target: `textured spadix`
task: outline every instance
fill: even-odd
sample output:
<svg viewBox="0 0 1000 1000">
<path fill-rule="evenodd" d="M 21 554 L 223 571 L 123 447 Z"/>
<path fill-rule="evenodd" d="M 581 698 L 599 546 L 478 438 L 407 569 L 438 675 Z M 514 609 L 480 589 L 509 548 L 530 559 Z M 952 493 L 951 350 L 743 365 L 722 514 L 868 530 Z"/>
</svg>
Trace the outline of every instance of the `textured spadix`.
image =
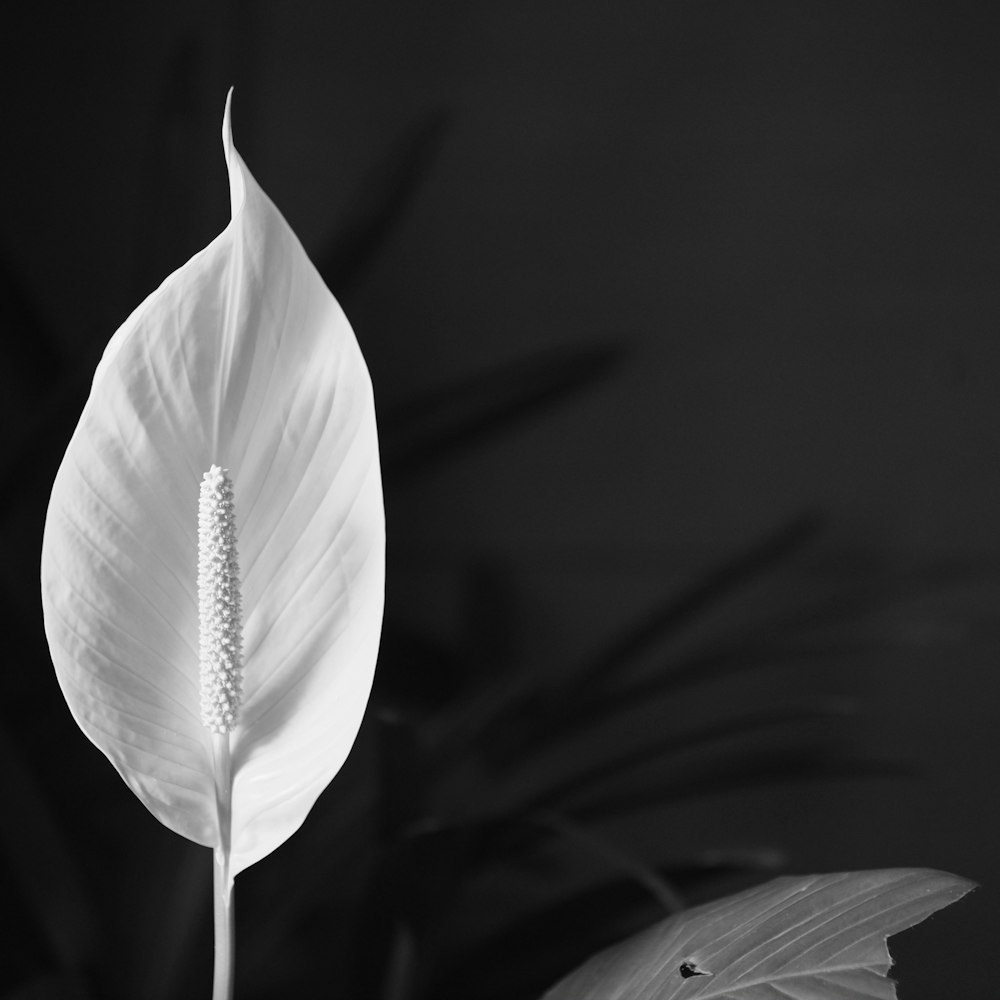
<svg viewBox="0 0 1000 1000">
<path fill-rule="evenodd" d="M 60 685 L 76 720 L 148 808 L 171 829 L 203 845 L 219 845 L 211 734 L 201 721 L 199 679 L 198 508 L 200 479 L 214 465 L 228 469 L 233 485 L 242 584 L 244 689 L 237 724 L 229 736 L 232 755 L 232 875 L 263 857 L 293 833 L 350 751 L 370 692 L 380 632 L 384 583 L 384 521 L 371 381 L 350 325 L 286 222 L 253 179 L 233 146 L 228 101 L 222 129 L 233 215 L 225 230 L 143 302 L 112 338 L 95 374 L 92 390 L 53 485 L 42 550 L 42 593 L 46 632 Z"/>
</svg>

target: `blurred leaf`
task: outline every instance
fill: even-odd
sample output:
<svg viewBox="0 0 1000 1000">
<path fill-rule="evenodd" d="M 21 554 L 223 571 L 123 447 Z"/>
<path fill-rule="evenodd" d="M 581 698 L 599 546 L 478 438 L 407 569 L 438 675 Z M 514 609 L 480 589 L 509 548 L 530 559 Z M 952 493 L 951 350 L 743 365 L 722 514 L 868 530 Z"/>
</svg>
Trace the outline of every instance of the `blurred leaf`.
<svg viewBox="0 0 1000 1000">
<path fill-rule="evenodd" d="M 433 950 L 440 927 L 472 873 L 512 832 L 505 822 L 469 824 L 436 826 L 430 823 L 403 835 L 384 851 L 368 885 L 357 925 L 352 953 L 356 982 L 355 995 L 365 996 L 406 994 L 418 978 L 416 955 Z"/>
<path fill-rule="evenodd" d="M 694 881 L 700 881 L 704 874 L 736 874 L 777 869 L 785 863 L 785 857 L 783 853 L 772 848 L 729 848 L 707 850 L 692 858 L 678 859 L 664 863 L 662 867 L 671 874 L 672 879 L 684 888 Z"/>
<path fill-rule="evenodd" d="M 805 780 L 832 780 L 868 778 L 882 779 L 914 776 L 913 765 L 892 761 L 833 757 L 823 749 L 799 747 L 793 752 L 784 747 L 756 752 L 744 752 L 738 756 L 722 756 L 698 767 L 687 767 L 683 774 L 676 774 L 661 782 L 650 783 L 640 789 L 626 790 L 598 797 L 572 809 L 572 813 L 578 819 L 590 821 L 672 804 L 686 798 L 698 798 L 727 792 Z"/>
<path fill-rule="evenodd" d="M 408 1000 L 415 995 L 417 976 L 417 940 L 413 930 L 405 924 L 399 923 L 394 929 L 392 944 L 383 978 L 380 1000 Z"/>
<path fill-rule="evenodd" d="M 348 302 L 352 293 L 398 226 L 444 144 L 452 125 L 452 112 L 439 110 L 428 115 L 397 142 L 368 172 L 364 184 L 351 201 L 352 213 L 337 224 L 335 239 L 314 257 L 320 273 L 342 302 Z"/>
<path fill-rule="evenodd" d="M 587 693 L 574 705 L 567 706 L 557 725 L 538 735 L 533 748 L 536 755 L 557 742 L 561 743 L 580 735 L 583 730 L 607 724 L 633 710 L 647 708 L 657 701 L 673 698 L 687 688 L 710 683 L 723 677 L 774 667 L 807 663 L 813 657 L 855 653 L 868 648 L 865 644 L 837 647 L 826 644 L 814 649 L 804 646 L 784 646 L 778 641 L 764 642 L 755 646 L 748 641 L 744 646 L 739 644 L 706 650 L 698 650 L 668 663 L 657 672 L 619 688 L 605 691 L 601 697 L 592 697 Z"/>
<path fill-rule="evenodd" d="M 667 913 L 678 912 L 684 908 L 684 903 L 673 885 L 651 866 L 623 851 L 602 836 L 575 823 L 568 817 L 547 811 L 531 817 L 542 828 L 550 831 L 599 860 L 604 867 L 621 873 L 637 885 L 647 891 L 652 899 Z"/>
<path fill-rule="evenodd" d="M 622 997 L 691 998 L 737 1000 L 844 1000 L 848 998 L 890 1000 L 896 996 L 894 983 L 886 978 L 891 962 L 885 938 L 914 924 L 960 898 L 974 886 L 968 880 L 937 871 L 898 869 L 819 876 L 779 878 L 760 887 L 681 913 L 596 956 L 546 993 L 543 1000 L 611 1000 Z"/>
<path fill-rule="evenodd" d="M 772 569 L 797 552 L 817 535 L 823 522 L 815 512 L 807 511 L 792 519 L 736 555 L 727 559 L 657 610 L 634 623 L 574 674 L 573 685 L 591 689 L 598 686 L 610 675 L 615 675 L 654 644 L 684 628 L 688 623 L 713 609 L 732 594 Z"/>
<path fill-rule="evenodd" d="M 458 451 L 501 431 L 606 376 L 622 359 L 624 352 L 619 345 L 605 343 L 587 347 L 553 349 L 473 375 L 386 410 L 381 422 L 384 464 L 387 478 L 422 472 L 432 463 L 451 457 Z"/>
<path fill-rule="evenodd" d="M 490 749 L 488 755 L 493 767 L 508 763 L 514 755 L 530 755 L 541 742 L 563 732 L 563 723 L 583 703 L 600 703 L 610 679 L 618 680 L 621 674 L 640 654 L 679 631 L 690 621 L 707 612 L 732 593 L 795 552 L 816 534 L 822 522 L 814 513 L 804 513 L 736 556 L 726 560 L 693 585 L 625 628 L 587 663 L 566 672 L 565 677 L 547 685 L 539 685 L 529 694 L 497 706 L 497 715 L 480 732 L 479 741 Z"/>
<path fill-rule="evenodd" d="M 464 881 L 485 859 L 503 856 L 524 832 L 518 823 L 502 819 L 470 823 L 434 825 L 431 821 L 401 837 L 385 854 L 376 878 L 378 892 L 393 914 L 418 927 L 426 926 L 436 920 L 445 912 Z"/>
<path fill-rule="evenodd" d="M 662 912 L 662 906 L 640 881 L 630 875 L 600 880 L 591 885 L 559 895 L 525 911 L 519 909 L 509 920 L 480 940 L 464 941 L 445 956 L 426 995 L 437 1000 L 461 1000 L 470 995 L 470 984 L 474 983 L 476 1000 L 518 1000 L 537 996 L 562 970 L 587 958 L 592 952 L 647 925 Z M 657 879 L 687 888 L 702 887 L 709 878 L 772 869 L 782 860 L 775 852 L 748 850 L 709 852 L 702 856 L 672 861 L 651 869 Z"/>
<path fill-rule="evenodd" d="M 658 870 L 690 900 L 718 896 L 722 888 L 732 890 L 757 881 L 762 872 L 776 872 L 786 865 L 787 860 L 783 852 L 773 849 L 749 848 L 733 848 L 721 850 L 710 850 L 692 857 L 667 859 L 660 863 Z"/>
<path fill-rule="evenodd" d="M 627 772 L 654 762 L 664 764 L 664 759 L 743 736 L 757 734 L 774 728 L 841 717 L 853 710 L 844 701 L 829 700 L 811 704 L 762 710 L 711 723 L 689 732 L 673 734 L 642 745 L 626 753 L 607 757 L 598 763 L 580 767 L 576 773 L 548 787 L 532 801 L 532 808 L 559 803 L 585 793 L 594 787 L 615 780 L 621 781 Z"/>
<path fill-rule="evenodd" d="M 555 740 L 563 741 L 636 708 L 648 706 L 656 700 L 674 698 L 682 691 L 726 677 L 757 670 L 791 666 L 807 669 L 810 663 L 926 644 L 930 635 L 937 644 L 968 641 L 968 629 L 949 618 L 928 619 L 924 614 L 920 629 L 886 626 L 877 616 L 900 595 L 875 593 L 863 595 L 838 595 L 833 599 L 768 618 L 706 648 L 697 648 L 665 663 L 661 669 L 620 686 L 591 692 L 581 688 L 573 702 L 562 705 L 558 726 L 542 731 L 535 747 L 536 753 Z M 875 624 L 865 622 L 875 616 Z"/>
<path fill-rule="evenodd" d="M 564 969 L 583 960 L 595 950 L 646 925 L 662 911 L 645 890 L 630 879 L 614 879 L 568 894 L 519 916 L 481 941 L 464 945 L 446 958 L 436 971 L 427 995 L 435 1000 L 464 1000 L 473 995 L 479 1000 L 517 1000 L 534 997 Z"/>
<path fill-rule="evenodd" d="M 829 642 L 814 646 L 804 644 L 788 645 L 778 640 L 755 643 L 748 639 L 741 643 L 735 642 L 730 645 L 698 650 L 673 660 L 657 672 L 618 689 L 607 691 L 602 698 L 581 700 L 575 711 L 568 711 L 564 731 L 568 734 L 582 728 L 602 723 L 605 719 L 619 715 L 638 706 L 646 706 L 659 699 L 674 697 L 685 689 L 710 683 L 723 677 L 785 665 L 805 664 L 817 658 L 854 654 L 868 650 L 868 646 L 861 642 L 833 644 Z"/>
</svg>

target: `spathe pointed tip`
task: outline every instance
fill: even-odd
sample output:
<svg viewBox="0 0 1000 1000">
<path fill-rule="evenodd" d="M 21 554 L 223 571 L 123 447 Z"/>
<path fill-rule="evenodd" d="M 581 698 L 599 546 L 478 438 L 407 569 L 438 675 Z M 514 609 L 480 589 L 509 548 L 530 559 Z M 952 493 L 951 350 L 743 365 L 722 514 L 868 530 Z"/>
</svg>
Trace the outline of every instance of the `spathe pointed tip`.
<svg viewBox="0 0 1000 1000">
<path fill-rule="evenodd" d="M 222 136 L 225 155 L 228 159 L 233 150 L 231 120 L 231 109 L 234 87 L 230 86 L 228 90 L 225 104 L 222 128 Z"/>
<path fill-rule="evenodd" d="M 231 209 L 231 217 L 235 218 L 243 204 L 246 190 L 241 159 L 235 149 L 232 136 L 231 110 L 234 87 L 228 89 L 224 112 L 222 128 L 222 137 L 229 178 Z"/>
</svg>

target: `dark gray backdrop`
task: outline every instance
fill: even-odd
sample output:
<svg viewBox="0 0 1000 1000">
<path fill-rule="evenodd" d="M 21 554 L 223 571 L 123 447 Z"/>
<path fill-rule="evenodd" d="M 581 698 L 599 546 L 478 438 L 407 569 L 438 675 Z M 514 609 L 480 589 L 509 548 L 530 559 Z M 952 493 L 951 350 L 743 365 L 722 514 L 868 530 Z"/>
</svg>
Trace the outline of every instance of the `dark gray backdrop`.
<svg viewBox="0 0 1000 1000">
<path fill-rule="evenodd" d="M 327 261 L 371 367 L 380 410 L 399 409 L 418 393 L 497 369 L 516 386 L 525 359 L 571 359 L 592 348 L 608 372 L 552 407 L 394 485 L 389 498 L 389 604 L 398 620 L 444 634 L 454 630 L 464 608 L 466 569 L 485 564 L 518 581 L 519 623 L 503 636 L 512 656 L 541 670 L 572 657 L 720 560 L 806 510 L 824 525 L 812 544 L 696 627 L 707 638 L 835 589 L 858 599 L 838 643 L 769 680 L 775 695 L 820 691 L 854 700 L 862 714 L 844 721 L 843 736 L 859 755 L 911 762 L 915 777 L 737 790 L 615 830 L 619 843 L 650 853 L 662 845 L 770 844 L 786 851 L 789 871 L 904 865 L 944 867 L 985 883 L 976 896 L 899 941 L 905 998 L 992 998 L 988 949 L 997 938 L 997 668 L 1000 615 L 1000 245 L 997 34 L 986 4 L 754 2 L 308 3 L 192 3 L 17 6 L 0 44 L 3 203 L 0 377 L 0 463 L 6 461 L 0 590 L 11 624 L 0 719 L 43 784 L 58 780 L 60 754 L 91 755 L 111 798 L 129 793 L 74 730 L 47 667 L 37 610 L 37 556 L 46 490 L 79 408 L 66 384 L 87 379 L 102 346 L 138 301 L 225 225 L 228 207 L 218 130 L 227 86 L 233 83 L 235 144 L 318 263 Z M 362 269 L 325 257 L 382 190 L 400 197 Z M 55 703 L 43 732 L 24 720 Z M 411 164 L 408 175 L 393 174 L 395 154 Z"/>
</svg>

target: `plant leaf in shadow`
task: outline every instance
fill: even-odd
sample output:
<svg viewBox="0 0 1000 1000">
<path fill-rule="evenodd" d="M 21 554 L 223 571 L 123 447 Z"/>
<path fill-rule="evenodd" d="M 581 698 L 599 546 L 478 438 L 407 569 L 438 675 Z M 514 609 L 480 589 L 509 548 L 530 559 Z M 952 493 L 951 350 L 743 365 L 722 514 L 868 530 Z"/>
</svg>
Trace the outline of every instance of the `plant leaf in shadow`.
<svg viewBox="0 0 1000 1000">
<path fill-rule="evenodd" d="M 920 630 L 909 632 L 904 628 L 867 628 L 864 621 L 876 617 L 910 594 L 868 592 L 861 594 L 836 594 L 833 598 L 774 615 L 731 633 L 709 646 L 696 648 L 664 664 L 660 669 L 613 687 L 578 685 L 569 689 L 557 706 L 558 726 L 551 725 L 551 715 L 542 717 L 517 743 L 518 752 L 530 747 L 537 752 L 557 741 L 565 741 L 586 729 L 599 726 L 632 709 L 677 696 L 685 690 L 749 671 L 792 667 L 806 670 L 810 661 L 840 659 L 914 645 L 926 645 L 928 633 L 935 644 L 962 642 L 968 639 L 969 627 L 945 617 L 933 621 L 922 616 Z M 510 766 L 514 759 L 496 749 L 505 739 L 502 730 L 490 744 L 498 765 Z M 545 711 L 545 703 L 539 703 L 538 711 Z"/>
<path fill-rule="evenodd" d="M 336 237 L 314 256 L 316 266 L 326 282 L 342 302 L 349 304 L 351 293 L 361 281 L 393 234 L 424 181 L 451 131 L 453 116 L 451 110 L 437 110 L 428 114 L 396 142 L 371 169 L 364 184 L 352 200 L 353 208 L 350 215 L 338 224 Z"/>
<path fill-rule="evenodd" d="M 627 853 L 596 832 L 580 825 L 567 816 L 548 810 L 529 816 L 529 821 L 596 859 L 604 866 L 621 874 L 638 886 L 646 890 L 652 900 L 668 915 L 683 910 L 685 905 L 675 886 L 654 867 Z"/>
<path fill-rule="evenodd" d="M 383 435 L 383 459 L 387 477 L 400 478 L 423 472 L 435 462 L 451 458 L 457 453 L 555 404 L 566 396 L 608 376 L 625 355 L 622 345 L 605 342 L 583 347 L 550 349 L 464 378 L 386 410 L 382 419 Z"/>
<path fill-rule="evenodd" d="M 661 782 L 636 789 L 619 789 L 610 794 L 595 798 L 571 810 L 573 816 L 583 822 L 604 821 L 610 818 L 692 799 L 790 782 L 859 779 L 909 778 L 917 774 L 916 767 L 904 762 L 832 755 L 826 748 L 797 747 L 794 754 L 783 748 L 741 753 L 737 759 L 731 756 L 720 757 L 696 769 L 688 769 Z"/>
<path fill-rule="evenodd" d="M 534 681 L 496 701 L 494 718 L 480 719 L 477 733 L 470 734 L 489 748 L 488 758 L 494 767 L 509 763 L 511 756 L 530 752 L 543 740 L 563 731 L 563 725 L 579 705 L 604 698 L 609 682 L 655 644 L 666 641 L 692 621 L 714 609 L 718 603 L 794 554 L 817 533 L 822 523 L 816 514 L 808 511 L 787 522 L 760 541 L 709 571 L 703 578 L 621 630 L 590 661 L 566 672 L 563 679 L 545 684 Z"/>
<path fill-rule="evenodd" d="M 460 999 L 462 985 L 474 981 L 484 985 L 483 1000 L 495 997 L 534 997 L 552 980 L 548 978 L 573 964 L 573 953 L 581 958 L 658 918 L 659 909 L 655 901 L 633 878 L 611 878 L 519 913 L 499 931 L 461 951 L 439 971 L 429 992 L 437 1000 Z M 703 856 L 666 862 L 653 869 L 657 878 L 688 891 L 704 890 L 708 883 L 718 884 L 724 880 L 732 891 L 734 877 L 744 882 L 748 876 L 772 871 L 784 862 L 776 852 L 744 849 L 725 852 L 707 852 Z M 553 943 L 553 948 L 539 949 L 535 944 L 542 939 Z M 511 964 L 511 955 L 525 956 L 526 960 Z M 488 978 L 481 975 L 483 969 L 493 970 Z M 533 990 L 526 977 L 535 982 Z"/>
<path fill-rule="evenodd" d="M 456 913 L 463 912 L 459 898 L 478 875 L 520 865 L 544 843 L 566 845 L 572 854 L 583 855 L 620 876 L 620 881 L 640 890 L 626 895 L 631 908 L 636 898 L 654 903 L 641 909 L 645 921 L 683 908 L 667 868 L 653 866 L 621 850 L 600 835 L 559 814 L 547 811 L 452 824 L 429 821 L 398 833 L 394 841 L 386 844 L 364 896 L 363 915 L 352 952 L 356 965 L 355 995 L 384 995 L 387 977 L 400 984 L 384 970 L 391 967 L 402 976 L 393 959 L 402 938 L 408 942 L 407 953 L 414 961 L 409 974 L 422 979 L 439 963 L 427 960 L 427 955 L 447 961 L 455 942 L 450 939 Z M 745 851 L 707 855 L 678 862 L 674 866 L 687 885 L 694 885 L 711 877 L 771 868 L 775 863 L 775 852 Z M 601 926 L 621 922 L 622 914 L 605 909 Z M 413 981 L 407 996 L 438 995 L 426 993 Z M 517 923 L 524 916 L 516 906 L 509 918 Z"/>
<path fill-rule="evenodd" d="M 536 997 L 563 971 L 586 958 L 596 950 L 662 917 L 663 912 L 646 890 L 632 879 L 616 877 L 563 895 L 515 915 L 497 931 L 468 943 L 443 958 L 424 995 L 439 1000 L 462 1000 L 467 997 L 470 983 L 476 983 L 476 1000 L 519 1000 Z M 483 975 L 484 968 L 490 970 L 488 977 Z"/>
<path fill-rule="evenodd" d="M 737 878 L 744 879 L 751 876 L 757 876 L 762 872 L 772 872 L 786 865 L 785 855 L 779 850 L 746 847 L 704 851 L 695 856 L 662 861 L 660 871 L 687 896 L 702 895 L 707 884 Z"/>
<path fill-rule="evenodd" d="M 579 830 L 590 835 L 593 823 L 626 812 L 638 812 L 691 798 L 792 781 L 894 776 L 911 773 L 898 765 L 838 757 L 829 747 L 774 745 L 786 725 L 831 718 L 843 705 L 824 701 L 798 706 L 773 707 L 733 719 L 715 720 L 685 734 L 669 733 L 653 744 L 629 750 L 616 742 L 617 757 L 574 758 L 575 768 L 556 778 L 549 798 L 539 796 L 537 781 L 526 779 L 540 750 L 572 738 L 573 716 L 554 709 L 546 732 L 534 748 L 515 746 L 502 775 L 483 770 L 490 746 L 480 721 L 494 721 L 540 682 L 513 664 L 496 664 L 482 675 L 463 662 L 476 651 L 460 627 L 458 642 L 400 631 L 397 644 L 388 644 L 381 674 L 408 673 L 415 661 L 411 644 L 425 647 L 420 656 L 446 659 L 457 680 L 450 698 L 406 706 L 405 721 L 413 728 L 404 742 L 417 750 L 401 754 L 407 765 L 371 804 L 373 816 L 395 811 L 399 818 L 382 827 L 390 839 L 380 841 L 400 885 L 410 883 L 412 892 L 401 916 L 378 890 L 365 890 L 371 914 L 381 914 L 379 963 L 386 961 L 404 933 L 420 984 L 412 996 L 448 996 L 436 988 L 455 953 L 455 930 L 471 913 L 462 888 L 481 875 L 495 876 L 538 846 L 540 831 L 528 832 L 540 805 L 560 804 Z M 643 685 L 694 685 L 706 679 L 787 662 L 807 662 L 815 655 L 847 654 L 868 648 L 864 641 L 850 641 L 850 624 L 871 604 L 867 596 L 862 600 L 786 610 L 725 637 L 719 647 L 698 648 L 672 663 L 666 671 L 631 682 L 616 703 L 617 690 L 609 684 L 601 697 L 580 701 L 583 710 L 594 710 L 593 724 L 620 723 L 629 709 L 640 706 Z M 403 869 L 412 864 L 425 872 L 433 870 L 409 851 L 396 855 L 396 845 L 422 822 L 420 802 L 401 808 L 377 799 L 396 797 L 401 786 L 419 787 L 424 811 L 443 808 L 449 832 L 434 834 L 443 859 L 451 856 L 458 888 L 450 895 L 435 887 L 437 902 L 432 916 L 416 907 L 417 883 Z M 325 878 L 337 883 L 367 850 L 360 841 L 346 864 L 337 864 L 327 846 L 336 835 L 339 849 L 346 846 L 346 832 L 331 833 L 343 825 L 345 811 L 357 815 L 362 799 L 329 812 L 331 834 L 322 841 L 328 863 Z M 686 875 L 694 885 L 723 877 L 727 864 L 693 866 Z M 508 954 L 506 964 L 515 969 L 531 967 L 531 950 Z M 833 626 L 841 637 L 839 646 L 814 638 L 812 631 Z M 762 751 L 757 738 L 773 728 L 775 739 Z M 657 642 L 652 634 L 647 646 L 632 645 L 634 659 Z M 637 771 L 664 763 L 672 765 L 667 776 L 658 770 Z M 506 834 L 478 840 L 484 827 Z M 739 870 L 751 870 L 764 862 L 750 859 Z M 478 846 L 473 856 L 463 853 L 474 839 Z M 692 619 L 712 609 L 709 600 L 702 611 L 692 611 Z M 677 755 L 697 751 L 676 766 Z M 456 805 L 461 820 L 448 813 Z"/>
<path fill-rule="evenodd" d="M 403 929 L 418 953 L 447 953 L 447 931 L 460 894 L 478 874 L 515 864 L 544 842 L 562 841 L 576 854 L 584 854 L 644 891 L 654 905 L 651 919 L 678 911 L 683 905 L 665 877 L 656 869 L 618 849 L 598 835 L 557 814 L 546 811 L 512 821 L 502 818 L 450 825 L 426 825 L 403 836 L 383 854 L 366 896 L 365 916 L 355 953 L 358 963 L 357 995 L 375 995 L 378 985 L 385 982 L 385 972 Z"/>
<path fill-rule="evenodd" d="M 589 689 L 601 685 L 654 644 L 681 630 L 688 624 L 712 610 L 734 593 L 784 562 L 816 537 L 823 526 L 823 519 L 814 511 L 805 511 L 782 524 L 775 530 L 737 554 L 725 560 L 660 608 L 626 629 L 577 672 L 576 680 Z"/>
<path fill-rule="evenodd" d="M 806 664 L 811 656 L 829 657 L 853 654 L 869 650 L 869 645 L 862 643 L 833 646 L 827 643 L 813 648 L 800 646 L 784 647 L 778 642 L 764 642 L 757 646 L 748 643 L 742 646 L 737 643 L 714 649 L 696 651 L 668 665 L 650 676 L 641 678 L 619 689 L 605 692 L 602 697 L 590 696 L 566 708 L 557 728 L 539 734 L 532 741 L 532 750 L 538 754 L 552 745 L 577 737 L 585 730 L 605 725 L 635 708 L 647 708 L 654 702 L 675 697 L 685 689 L 709 683 L 724 677 L 754 671 Z M 505 768 L 517 765 L 518 757 L 504 756 L 500 763 Z"/>
<path fill-rule="evenodd" d="M 531 801 L 529 808 L 548 808 L 586 794 L 596 787 L 627 779 L 630 772 L 655 763 L 661 767 L 682 755 L 731 742 L 742 737 L 763 734 L 770 730 L 840 718 L 852 712 L 852 705 L 830 699 L 807 704 L 765 709 L 710 723 L 686 733 L 673 733 L 615 756 L 606 758 L 595 765 L 581 769 L 546 788 Z"/>
<path fill-rule="evenodd" d="M 498 851 L 504 850 L 516 828 L 504 820 L 452 825 L 429 822 L 402 834 L 381 852 L 365 891 L 353 946 L 354 974 L 354 996 L 386 996 L 386 982 L 399 974 L 397 953 L 402 934 L 408 937 L 410 949 L 420 952 L 437 950 L 442 923 L 455 907 L 456 901 L 471 875 Z"/>
</svg>

